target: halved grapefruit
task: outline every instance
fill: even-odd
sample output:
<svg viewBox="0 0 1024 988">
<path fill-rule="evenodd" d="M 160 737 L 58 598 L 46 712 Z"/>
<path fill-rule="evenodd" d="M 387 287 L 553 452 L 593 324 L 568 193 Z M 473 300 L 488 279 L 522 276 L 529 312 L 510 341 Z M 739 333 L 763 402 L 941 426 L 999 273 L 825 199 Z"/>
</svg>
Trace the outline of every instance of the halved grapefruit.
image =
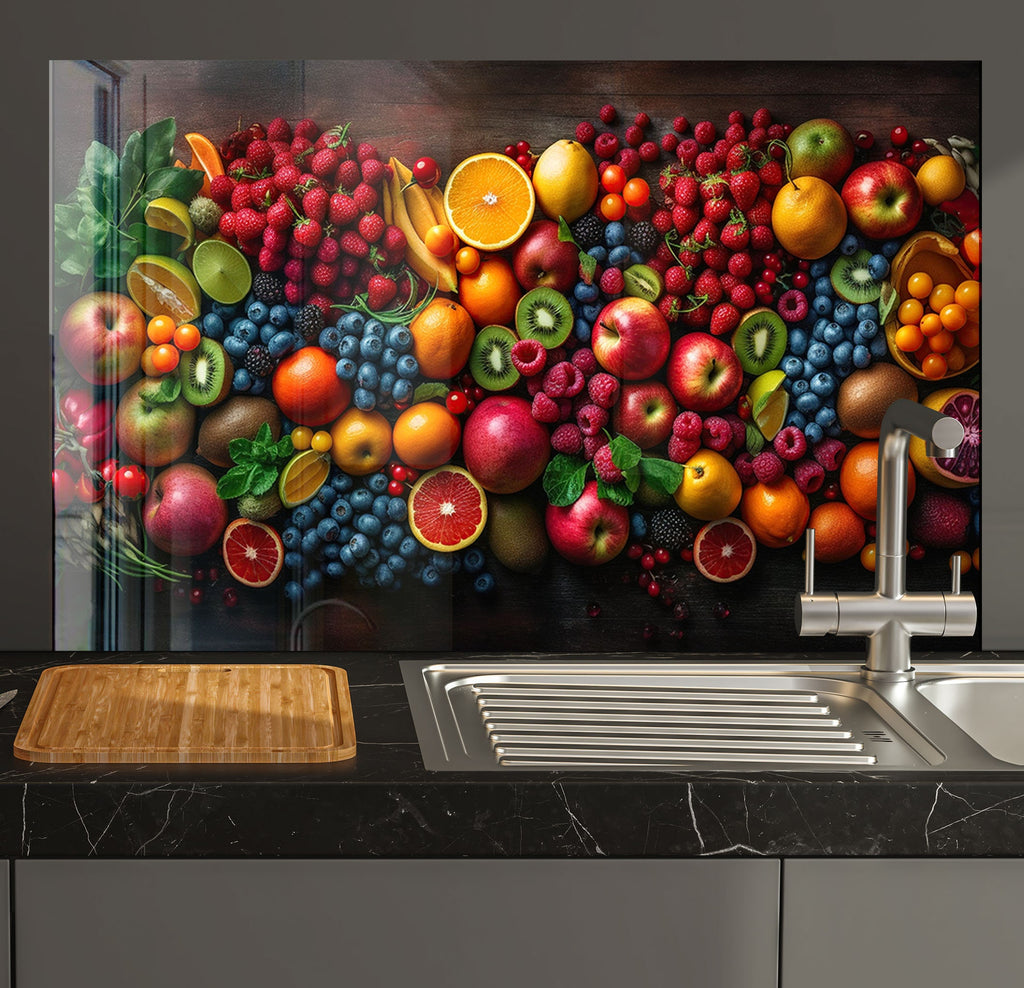
<svg viewBox="0 0 1024 988">
<path fill-rule="evenodd" d="M 457 551 L 473 543 L 483 531 L 487 518 L 487 502 L 484 490 L 466 469 L 453 465 L 446 465 L 424 473 L 413 486 L 408 498 L 408 518 L 412 534 L 428 549 L 445 552 Z"/>
<path fill-rule="evenodd" d="M 908 449 L 910 459 L 914 467 L 922 476 L 936 484 L 948 488 L 964 488 L 980 483 L 981 434 L 980 395 L 977 390 L 965 387 L 938 390 L 921 399 L 921 403 L 932 409 L 957 420 L 963 425 L 965 432 L 964 441 L 952 457 L 932 457 L 927 454 L 924 441 L 912 435 Z"/>
<path fill-rule="evenodd" d="M 728 517 L 705 524 L 697 534 L 693 549 L 693 561 L 701 574 L 714 582 L 723 583 L 733 582 L 747 575 L 752 567 L 757 552 L 756 541 L 750 528 L 739 519 Z"/>
<path fill-rule="evenodd" d="M 222 553 L 227 569 L 235 579 L 246 586 L 261 587 L 269 585 L 279 574 L 283 566 L 284 548 L 278 532 L 271 525 L 245 518 L 238 518 L 230 523 L 225 530 L 222 541 Z"/>
</svg>

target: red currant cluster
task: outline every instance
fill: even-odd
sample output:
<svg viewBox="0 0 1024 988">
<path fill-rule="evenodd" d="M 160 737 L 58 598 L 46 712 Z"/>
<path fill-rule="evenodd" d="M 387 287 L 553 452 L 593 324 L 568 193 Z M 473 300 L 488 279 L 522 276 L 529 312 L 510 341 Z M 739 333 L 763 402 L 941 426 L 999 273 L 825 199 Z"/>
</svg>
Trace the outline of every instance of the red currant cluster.
<svg viewBox="0 0 1024 988">
<path fill-rule="evenodd" d="M 414 483 L 420 475 L 418 471 L 399 462 L 391 462 L 387 468 L 387 474 L 389 478 L 387 493 L 392 496 L 405 496 L 407 492 L 406 488 Z"/>
<path fill-rule="evenodd" d="M 504 154 L 514 159 L 528 174 L 532 174 L 533 169 L 537 156 L 533 154 L 530 142 L 522 139 L 504 146 Z"/>
<path fill-rule="evenodd" d="M 930 149 L 927 143 L 921 138 L 912 138 L 906 126 L 899 125 L 891 129 L 889 136 L 889 146 L 883 153 L 884 160 L 899 161 L 914 172 L 922 164 Z M 870 151 L 875 147 L 876 139 L 872 132 L 867 130 L 861 130 L 856 133 L 854 140 L 856 147 L 862 151 Z"/>
<path fill-rule="evenodd" d="M 445 403 L 449 411 L 456 415 L 462 415 L 472 411 L 475 407 L 486 395 L 485 389 L 478 385 L 470 373 L 465 373 L 460 377 L 459 387 L 451 390 L 446 396 Z"/>
</svg>

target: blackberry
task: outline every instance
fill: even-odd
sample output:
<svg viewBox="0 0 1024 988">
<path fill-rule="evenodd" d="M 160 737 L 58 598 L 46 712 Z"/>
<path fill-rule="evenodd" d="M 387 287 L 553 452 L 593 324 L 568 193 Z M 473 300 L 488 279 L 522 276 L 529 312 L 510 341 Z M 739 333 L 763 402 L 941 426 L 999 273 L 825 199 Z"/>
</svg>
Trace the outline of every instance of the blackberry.
<svg viewBox="0 0 1024 988">
<path fill-rule="evenodd" d="M 322 311 L 316 304 L 306 304 L 296 314 L 293 321 L 294 330 L 307 341 L 311 341 L 319 336 L 325 325 Z"/>
<path fill-rule="evenodd" d="M 666 508 L 656 511 L 652 516 L 648 530 L 648 539 L 653 546 L 675 552 L 692 546 L 694 534 L 687 515 L 680 508 Z"/>
<path fill-rule="evenodd" d="M 285 302 L 284 285 L 283 279 L 274 273 L 260 271 L 253 276 L 251 290 L 254 297 L 268 306 Z"/>
<path fill-rule="evenodd" d="M 633 223 L 628 233 L 627 240 L 629 247 L 645 257 L 650 257 L 655 251 L 661 239 L 660 235 L 651 222 L 644 220 Z"/>
<path fill-rule="evenodd" d="M 274 362 L 267 348 L 261 345 L 255 344 L 249 347 L 245 357 L 245 367 L 254 377 L 265 377 L 273 368 Z"/>
<path fill-rule="evenodd" d="M 595 213 L 586 213 L 571 225 L 571 231 L 576 242 L 580 249 L 585 251 L 604 243 L 604 224 Z"/>
</svg>

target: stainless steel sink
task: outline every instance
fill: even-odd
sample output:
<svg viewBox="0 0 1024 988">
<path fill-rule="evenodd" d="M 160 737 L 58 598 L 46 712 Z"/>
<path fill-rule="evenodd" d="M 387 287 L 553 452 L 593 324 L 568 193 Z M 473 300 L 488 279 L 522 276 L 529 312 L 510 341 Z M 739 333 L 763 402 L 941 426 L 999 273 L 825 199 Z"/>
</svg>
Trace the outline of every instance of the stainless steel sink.
<svg viewBox="0 0 1024 988">
<path fill-rule="evenodd" d="M 1024 666 L 1000 666 L 998 676 L 964 664 L 955 667 L 941 662 L 919 665 L 916 682 L 868 683 L 861 680 L 859 664 L 830 662 L 800 663 L 735 662 L 734 657 L 695 663 L 642 662 L 628 657 L 485 657 L 439 662 L 400 662 L 425 767 L 437 771 L 612 770 L 624 771 L 718 769 L 885 772 L 924 771 L 1019 771 L 1024 762 Z"/>
</svg>

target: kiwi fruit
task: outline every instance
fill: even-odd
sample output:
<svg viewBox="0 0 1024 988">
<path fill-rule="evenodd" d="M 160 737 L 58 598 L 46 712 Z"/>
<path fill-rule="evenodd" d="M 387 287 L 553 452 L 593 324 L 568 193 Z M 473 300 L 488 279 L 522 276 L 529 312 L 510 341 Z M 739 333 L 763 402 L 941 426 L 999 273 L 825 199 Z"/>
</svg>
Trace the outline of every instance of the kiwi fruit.
<svg viewBox="0 0 1024 988">
<path fill-rule="evenodd" d="M 623 273 L 624 283 L 623 294 L 642 298 L 654 304 L 662 294 L 663 284 L 661 275 L 653 268 L 645 264 L 637 263 L 626 268 Z"/>
<path fill-rule="evenodd" d="M 778 365 L 785 353 L 788 335 L 784 320 L 773 310 L 767 307 L 758 307 L 748 311 L 743 317 L 733 334 L 731 344 L 739 359 L 744 372 L 756 376 L 773 369 Z"/>
<path fill-rule="evenodd" d="M 855 370 L 840 385 L 836 401 L 836 410 L 839 422 L 842 428 L 863 439 L 878 439 L 882 419 L 892 401 L 902 398 L 918 402 L 918 385 L 911 375 L 894 363 L 878 361 L 865 368 Z"/>
<path fill-rule="evenodd" d="M 488 494 L 487 534 L 490 551 L 500 564 L 513 572 L 535 574 L 542 569 L 548 556 L 549 543 L 546 531 L 543 508 L 536 498 L 526 491 L 504 495 Z"/>
<path fill-rule="evenodd" d="M 467 366 L 471 375 L 478 385 L 489 391 L 503 391 L 513 386 L 520 379 L 520 374 L 511 361 L 511 350 L 518 338 L 508 327 L 497 325 L 488 325 L 479 330 L 474 339 Z"/>
<path fill-rule="evenodd" d="M 208 407 L 217 405 L 226 399 L 230 390 L 234 372 L 233 365 L 229 356 L 219 342 L 203 336 L 198 346 L 181 354 L 178 370 L 182 395 L 190 404 L 200 407 Z"/>
<path fill-rule="evenodd" d="M 830 280 L 837 294 L 845 300 L 855 304 L 869 303 L 878 299 L 882 291 L 883 282 L 871 276 L 868 267 L 872 252 L 863 247 L 850 256 L 841 255 L 837 258 L 830 271 Z"/>
<path fill-rule="evenodd" d="M 552 349 L 561 345 L 568 337 L 573 327 L 573 313 L 568 300 L 561 292 L 547 286 L 538 286 L 528 291 L 520 298 L 515 311 L 515 329 L 520 339 L 533 339 L 539 342 L 547 349 Z"/>
<path fill-rule="evenodd" d="M 262 424 L 266 422 L 270 427 L 272 436 L 275 441 L 280 438 L 282 427 L 281 413 L 274 401 L 260 396 L 234 395 L 208 412 L 200 425 L 198 436 L 197 453 L 213 465 L 227 468 L 234 464 L 229 452 L 230 441 L 236 438 L 253 439 Z"/>
</svg>

